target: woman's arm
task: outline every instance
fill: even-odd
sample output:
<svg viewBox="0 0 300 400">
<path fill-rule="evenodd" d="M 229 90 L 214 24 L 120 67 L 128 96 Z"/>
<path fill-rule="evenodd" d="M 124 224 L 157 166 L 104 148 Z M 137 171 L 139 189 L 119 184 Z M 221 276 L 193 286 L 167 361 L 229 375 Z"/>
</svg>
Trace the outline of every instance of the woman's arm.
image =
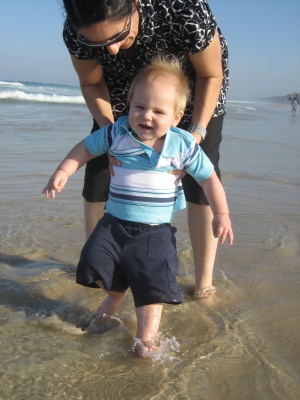
<svg viewBox="0 0 300 400">
<path fill-rule="evenodd" d="M 216 107 L 222 84 L 223 76 L 221 57 L 222 55 L 220 42 L 217 30 L 213 39 L 207 48 L 197 53 L 188 55 L 196 71 L 196 82 L 192 122 L 205 127 L 207 126 L 211 118 Z M 195 138 L 198 144 L 202 141 L 201 135 L 194 133 Z"/>
<path fill-rule="evenodd" d="M 109 92 L 104 78 L 102 66 L 99 63 L 97 59 L 87 60 L 80 60 L 73 56 L 71 58 L 74 68 L 78 75 L 82 93 L 90 112 L 100 127 L 102 127 L 114 122 Z M 108 155 L 109 159 L 109 169 L 112 176 L 114 175 L 113 165 L 120 166 L 121 162 L 116 159 L 112 156 Z"/>
<path fill-rule="evenodd" d="M 80 60 L 73 56 L 70 56 L 75 70 L 78 76 L 82 93 L 90 112 L 100 127 L 102 127 L 114 121 L 111 105 L 109 92 L 104 77 L 102 67 L 97 59 L 87 60 Z"/>
</svg>

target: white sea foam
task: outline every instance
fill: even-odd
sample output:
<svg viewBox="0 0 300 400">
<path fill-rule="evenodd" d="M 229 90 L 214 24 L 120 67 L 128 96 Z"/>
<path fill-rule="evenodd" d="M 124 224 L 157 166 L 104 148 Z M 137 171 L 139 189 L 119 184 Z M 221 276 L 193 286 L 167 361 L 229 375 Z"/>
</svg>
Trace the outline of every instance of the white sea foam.
<svg viewBox="0 0 300 400">
<path fill-rule="evenodd" d="M 16 86 L 21 87 L 25 86 L 25 85 L 19 82 L 12 82 L 0 81 L 0 85 L 9 86 Z"/>
<path fill-rule="evenodd" d="M 257 111 L 257 109 L 253 107 L 246 107 L 241 106 L 234 108 L 235 107 L 230 108 L 233 110 L 237 111 L 237 112 L 249 110 L 252 111 Z"/>
<path fill-rule="evenodd" d="M 16 81 L 14 82 L 0 81 L 0 100 L 8 101 L 31 102 L 48 103 L 71 104 L 83 104 L 85 103 L 79 87 L 66 85 L 52 84 L 48 84 L 36 82 L 22 82 Z"/>
<path fill-rule="evenodd" d="M 48 95 L 37 93 L 36 94 L 30 93 L 26 93 L 23 91 L 17 90 L 12 91 L 6 91 L 0 92 L 0 99 L 12 100 L 27 101 L 45 102 L 52 103 L 61 103 L 80 104 L 84 104 L 84 100 L 82 96 L 68 96 L 58 95 L 54 94 Z"/>
<path fill-rule="evenodd" d="M 256 103 L 254 101 L 244 100 L 227 100 L 227 103 L 243 103 L 248 104 L 252 104 Z"/>
</svg>

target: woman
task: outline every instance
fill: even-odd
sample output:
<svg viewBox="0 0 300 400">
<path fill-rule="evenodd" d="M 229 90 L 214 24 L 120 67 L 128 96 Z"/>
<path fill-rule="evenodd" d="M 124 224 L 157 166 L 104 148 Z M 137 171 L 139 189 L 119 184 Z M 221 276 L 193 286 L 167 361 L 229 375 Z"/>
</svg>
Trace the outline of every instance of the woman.
<svg viewBox="0 0 300 400">
<path fill-rule="evenodd" d="M 227 45 L 206 2 L 202 0 L 146 0 L 64 0 L 64 5 L 67 16 L 63 34 L 74 67 L 78 75 L 83 96 L 94 119 L 93 131 L 128 113 L 127 104 L 127 92 L 133 78 L 143 65 L 148 64 L 153 57 L 159 53 L 176 56 L 182 63 L 192 83 L 192 100 L 188 105 L 179 126 L 190 131 L 213 163 L 219 178 L 220 174 L 218 165 L 223 119 L 225 112 L 225 99 L 228 83 Z M 193 250 L 195 270 L 195 299 L 207 298 L 216 290 L 212 283 L 213 268 L 217 246 L 217 241 L 211 233 L 212 213 L 202 189 L 187 176 L 182 179 L 187 203 L 189 231 Z M 87 236 L 92 232 L 103 211 L 103 203 L 107 198 L 110 175 L 108 157 L 102 156 L 87 164 L 84 187 L 86 232 Z"/>
</svg>

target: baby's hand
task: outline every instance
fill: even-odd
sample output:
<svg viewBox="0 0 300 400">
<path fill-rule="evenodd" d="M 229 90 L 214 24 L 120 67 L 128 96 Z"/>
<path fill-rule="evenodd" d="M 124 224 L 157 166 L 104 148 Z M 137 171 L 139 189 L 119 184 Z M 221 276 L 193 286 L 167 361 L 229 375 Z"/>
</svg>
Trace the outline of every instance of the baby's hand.
<svg viewBox="0 0 300 400">
<path fill-rule="evenodd" d="M 48 183 L 45 187 L 42 192 L 45 196 L 47 198 L 55 198 L 55 191 L 60 192 L 68 181 L 68 173 L 60 169 L 58 169 L 50 178 Z"/>
<path fill-rule="evenodd" d="M 215 238 L 220 238 L 220 244 L 224 244 L 226 237 L 228 238 L 228 242 L 232 245 L 233 243 L 234 237 L 231 225 L 231 221 L 229 215 L 225 213 L 223 214 L 215 214 L 212 222 L 213 234 Z"/>
</svg>

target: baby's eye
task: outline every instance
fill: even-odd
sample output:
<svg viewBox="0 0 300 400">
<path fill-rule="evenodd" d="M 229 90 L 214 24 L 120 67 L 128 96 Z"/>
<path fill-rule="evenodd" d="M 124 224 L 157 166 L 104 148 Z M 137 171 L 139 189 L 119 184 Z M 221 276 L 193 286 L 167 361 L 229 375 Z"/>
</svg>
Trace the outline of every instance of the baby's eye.
<svg viewBox="0 0 300 400">
<path fill-rule="evenodd" d="M 136 108 L 142 110 L 145 108 L 142 106 L 136 105 Z"/>
<path fill-rule="evenodd" d="M 163 114 L 165 113 L 159 110 L 156 110 L 155 113 L 158 114 Z"/>
</svg>

